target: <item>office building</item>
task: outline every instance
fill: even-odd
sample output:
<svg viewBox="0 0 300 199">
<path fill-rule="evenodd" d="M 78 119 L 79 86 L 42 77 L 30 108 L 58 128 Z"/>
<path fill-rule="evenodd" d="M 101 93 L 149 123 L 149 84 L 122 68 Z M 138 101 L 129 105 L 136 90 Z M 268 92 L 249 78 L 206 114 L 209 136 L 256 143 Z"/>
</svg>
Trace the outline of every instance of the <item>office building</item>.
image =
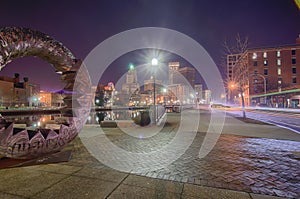
<svg viewBox="0 0 300 199">
<path fill-rule="evenodd" d="M 194 88 L 195 82 L 195 69 L 191 67 L 182 67 L 178 69 L 178 72 L 182 75 L 184 79 L 183 81 L 179 79 L 180 82 L 178 83 L 185 84 L 189 83 L 189 85 L 193 88 Z"/>
<path fill-rule="evenodd" d="M 128 94 L 130 95 L 134 93 L 134 92 L 138 92 L 140 89 L 139 82 L 138 84 L 137 77 L 137 72 L 136 70 L 132 65 L 126 75 L 126 84 L 125 82 L 122 86 L 122 91 L 124 94 Z"/>
</svg>

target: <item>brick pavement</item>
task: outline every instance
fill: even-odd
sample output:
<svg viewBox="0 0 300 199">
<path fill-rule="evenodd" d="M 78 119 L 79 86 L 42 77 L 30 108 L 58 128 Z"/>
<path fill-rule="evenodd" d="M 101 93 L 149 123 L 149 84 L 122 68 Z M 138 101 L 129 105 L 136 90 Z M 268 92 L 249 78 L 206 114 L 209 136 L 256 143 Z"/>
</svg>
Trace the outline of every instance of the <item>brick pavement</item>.
<svg viewBox="0 0 300 199">
<path fill-rule="evenodd" d="M 133 172 L 137 175 L 160 179 L 171 180 L 180 182 L 212 187 L 262 194 L 285 197 L 300 198 L 300 158 L 297 154 L 300 150 L 299 142 L 285 140 L 281 140 L 230 135 L 221 135 L 213 150 L 204 158 L 200 159 L 198 155 L 201 144 L 206 134 L 205 132 L 197 132 L 195 139 L 183 156 L 165 168 L 154 171 L 143 170 Z M 169 114 L 168 118 L 171 124 L 162 130 L 162 132 L 152 137 L 145 139 L 134 138 L 120 131 L 116 130 L 107 129 L 106 136 L 117 146 L 131 152 L 147 153 L 168 144 L 174 136 L 174 127 L 179 115 Z M 210 116 L 208 112 L 201 113 L 201 120 L 204 122 L 209 120 Z M 200 127 L 199 129 L 203 130 L 208 127 Z M 126 164 L 126 160 L 121 160 L 122 163 Z M 264 128 L 263 124 L 260 128 Z M 241 126 L 241 132 L 243 127 Z"/>
<path fill-rule="evenodd" d="M 293 141 L 222 134 L 213 150 L 205 157 L 201 159 L 198 157 L 199 149 L 206 134 L 207 122 L 210 118 L 209 112 L 201 113 L 201 125 L 190 147 L 180 158 L 165 168 L 154 171 L 143 170 L 132 173 L 125 173 L 110 169 L 89 154 L 78 137 L 64 150 L 73 149 L 73 154 L 69 162 L 52 165 L 43 165 L 21 168 L 0 170 L 0 198 L 54 198 L 58 197 L 65 198 L 240 198 L 266 198 L 259 194 L 292 198 L 300 198 L 300 147 L 299 142 Z M 106 136 L 116 145 L 125 150 L 134 152 L 145 153 L 153 151 L 164 146 L 174 138 L 179 116 L 175 114 L 168 114 L 168 123 L 159 134 L 145 139 L 134 138 L 122 132 L 118 129 L 105 129 L 105 133 L 97 136 Z M 226 131 L 231 129 L 233 123 L 241 126 L 240 130 L 250 131 L 251 125 L 246 125 L 227 116 L 225 126 L 231 126 Z M 261 125 L 260 127 L 253 126 L 256 131 L 275 132 L 279 128 L 270 126 Z M 81 133 L 97 133 L 99 126 L 86 126 Z M 126 164 L 126 159 L 119 162 Z"/>
</svg>

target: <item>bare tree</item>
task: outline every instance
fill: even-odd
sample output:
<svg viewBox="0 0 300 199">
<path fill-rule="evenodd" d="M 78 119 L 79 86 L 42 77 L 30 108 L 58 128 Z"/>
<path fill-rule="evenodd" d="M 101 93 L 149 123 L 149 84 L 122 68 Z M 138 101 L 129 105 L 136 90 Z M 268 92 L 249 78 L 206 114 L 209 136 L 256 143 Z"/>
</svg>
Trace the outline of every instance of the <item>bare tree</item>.
<svg viewBox="0 0 300 199">
<path fill-rule="evenodd" d="M 225 39 L 222 45 L 223 47 L 222 57 L 221 66 L 226 69 L 222 71 L 227 71 L 224 73 L 227 74 L 228 73 L 227 68 L 227 56 L 230 55 L 236 55 L 234 54 L 242 55 L 247 49 L 249 45 L 249 40 L 247 36 L 243 38 L 244 37 L 241 37 L 239 33 L 236 34 L 234 42 L 229 42 Z M 229 87 L 231 83 L 231 82 L 235 82 L 235 84 L 238 88 L 238 90 L 240 93 L 242 101 L 242 104 L 243 118 L 246 118 L 245 106 L 244 93 L 244 86 L 240 80 L 240 77 L 234 77 L 233 75 L 231 79 L 226 75 L 226 79 L 224 81 L 225 86 L 227 89 L 227 93 L 229 93 L 230 89 Z M 236 59 L 234 65 L 240 61 L 239 59 Z"/>
</svg>

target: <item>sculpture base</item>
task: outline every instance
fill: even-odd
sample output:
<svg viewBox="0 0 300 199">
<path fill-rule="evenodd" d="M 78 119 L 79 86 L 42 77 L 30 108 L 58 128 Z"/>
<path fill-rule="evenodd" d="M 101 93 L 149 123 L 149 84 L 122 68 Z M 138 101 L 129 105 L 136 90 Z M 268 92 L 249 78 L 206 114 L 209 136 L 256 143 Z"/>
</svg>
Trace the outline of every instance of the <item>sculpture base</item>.
<svg viewBox="0 0 300 199">
<path fill-rule="evenodd" d="M 0 156 L 0 169 L 11 168 L 18 167 L 29 166 L 45 164 L 50 164 L 54 163 L 67 162 L 70 160 L 72 151 L 73 150 L 70 149 L 63 151 L 48 155 L 43 156 L 38 158 L 33 159 L 25 160 L 16 159 L 3 157 L 2 159 Z"/>
</svg>

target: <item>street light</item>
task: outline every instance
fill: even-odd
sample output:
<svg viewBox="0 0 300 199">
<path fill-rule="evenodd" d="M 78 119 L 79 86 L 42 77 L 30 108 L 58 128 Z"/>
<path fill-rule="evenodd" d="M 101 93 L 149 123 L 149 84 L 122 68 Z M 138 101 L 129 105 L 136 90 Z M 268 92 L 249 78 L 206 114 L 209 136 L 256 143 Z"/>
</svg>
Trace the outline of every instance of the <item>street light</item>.
<svg viewBox="0 0 300 199">
<path fill-rule="evenodd" d="M 235 89 L 235 82 L 231 81 L 230 80 L 227 84 L 228 94 L 227 98 L 229 103 L 231 103 L 231 97 L 232 93 L 231 95 L 232 92 L 231 91 Z"/>
<path fill-rule="evenodd" d="M 264 98 L 265 104 L 267 104 L 267 100 L 266 97 L 267 99 L 266 94 L 266 79 L 263 75 L 256 73 L 254 73 L 254 75 L 262 77 L 264 82 L 264 91 L 265 97 Z"/>
<path fill-rule="evenodd" d="M 157 66 L 158 64 L 158 59 L 157 58 L 153 58 L 151 62 L 152 64 L 152 66 Z"/>
<path fill-rule="evenodd" d="M 156 82 L 155 83 L 156 78 L 155 76 L 156 76 L 155 72 L 156 74 L 156 67 L 158 64 L 158 60 L 157 58 L 153 58 L 151 62 L 151 64 L 153 68 L 153 88 L 154 104 L 153 102 L 154 106 L 153 112 L 154 118 L 154 124 L 156 124 L 156 117 L 157 119 L 156 110 L 156 84 L 155 86 Z"/>
</svg>

